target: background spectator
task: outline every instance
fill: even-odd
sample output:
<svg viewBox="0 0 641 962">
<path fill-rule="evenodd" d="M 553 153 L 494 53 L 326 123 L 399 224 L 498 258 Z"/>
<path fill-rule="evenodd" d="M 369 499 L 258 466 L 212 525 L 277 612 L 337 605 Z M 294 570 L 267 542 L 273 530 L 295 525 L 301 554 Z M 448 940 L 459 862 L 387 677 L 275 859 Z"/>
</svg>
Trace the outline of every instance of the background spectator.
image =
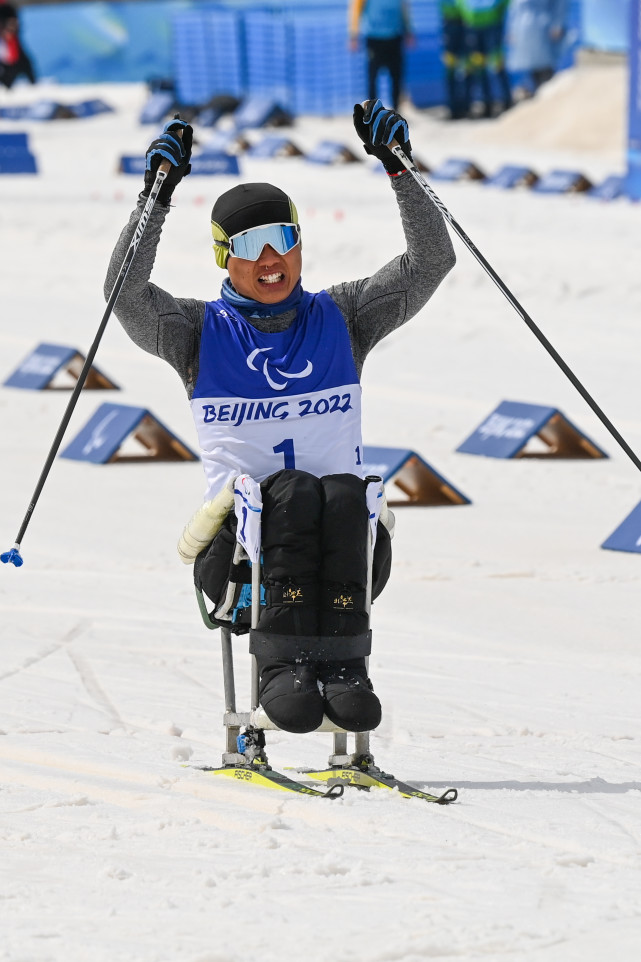
<svg viewBox="0 0 641 962">
<path fill-rule="evenodd" d="M 495 76 L 499 86 L 503 109 L 508 109 L 513 103 L 510 83 L 506 69 L 504 47 L 505 17 L 509 0 L 457 0 L 463 21 L 465 32 L 468 61 L 467 69 L 468 85 L 468 102 L 472 105 L 475 88 L 480 86 L 484 117 L 493 117 L 493 94 L 491 73 Z"/>
<path fill-rule="evenodd" d="M 403 45 L 405 40 L 411 46 L 414 42 L 406 0 L 352 0 L 349 25 L 350 41 L 350 50 L 357 51 L 360 35 L 365 39 L 368 64 L 368 99 L 376 99 L 378 95 L 376 89 L 379 72 L 383 69 L 389 70 L 392 86 L 392 108 L 397 109 L 399 104 L 402 80 L 403 64 Z"/>
<path fill-rule="evenodd" d="M 22 75 L 26 76 L 31 83 L 36 83 L 36 78 L 31 61 L 20 43 L 18 14 L 16 9 L 13 5 L 6 3 L 0 3 L 0 81 L 6 88 L 10 88 L 18 77 Z"/>
<path fill-rule="evenodd" d="M 534 92 L 555 73 L 561 56 L 563 42 L 566 32 L 569 0 L 511 0 L 507 23 L 508 49 L 508 69 L 514 72 L 524 72 L 529 75 Z"/>
<path fill-rule="evenodd" d="M 442 23 L 443 45 L 443 61 L 445 69 L 446 89 L 451 119 L 461 119 L 467 116 L 469 110 L 467 76 L 467 56 L 464 27 L 460 9 L 457 0 L 439 0 L 439 5 Z"/>
</svg>

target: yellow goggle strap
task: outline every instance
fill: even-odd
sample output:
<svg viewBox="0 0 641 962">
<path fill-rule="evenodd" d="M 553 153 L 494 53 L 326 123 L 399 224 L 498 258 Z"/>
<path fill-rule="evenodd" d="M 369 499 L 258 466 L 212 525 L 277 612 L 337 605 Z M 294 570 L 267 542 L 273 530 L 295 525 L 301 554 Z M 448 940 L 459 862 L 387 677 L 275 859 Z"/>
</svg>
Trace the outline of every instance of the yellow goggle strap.
<svg viewBox="0 0 641 962">
<path fill-rule="evenodd" d="M 211 223 L 212 235 L 214 239 L 213 249 L 214 249 L 216 264 L 222 269 L 226 269 L 229 256 L 229 237 L 222 227 L 213 221 Z M 297 210 L 293 202 L 289 199 L 291 223 L 299 224 Z"/>
</svg>

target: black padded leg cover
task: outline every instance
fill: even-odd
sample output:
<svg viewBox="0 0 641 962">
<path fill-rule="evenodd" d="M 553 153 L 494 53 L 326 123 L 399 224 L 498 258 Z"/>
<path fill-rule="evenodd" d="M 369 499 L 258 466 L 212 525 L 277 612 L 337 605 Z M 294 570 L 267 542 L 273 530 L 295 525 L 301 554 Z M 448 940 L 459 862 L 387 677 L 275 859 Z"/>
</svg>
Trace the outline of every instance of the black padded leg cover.
<svg viewBox="0 0 641 962">
<path fill-rule="evenodd" d="M 356 635 L 368 630 L 368 618 L 364 609 L 367 572 L 368 515 L 365 496 L 365 486 L 362 480 L 351 474 L 328 475 L 321 479 L 323 494 L 322 539 L 320 635 Z"/>
<path fill-rule="evenodd" d="M 318 586 L 320 569 L 322 500 L 320 480 L 309 473 L 295 470 L 283 470 L 267 478 L 261 485 L 263 501 L 263 579 L 269 603 L 262 610 L 258 626 L 260 630 L 285 634 L 318 635 Z"/>
<path fill-rule="evenodd" d="M 197 556 L 194 566 L 194 581 L 196 586 L 205 592 L 208 598 L 218 607 L 224 599 L 229 579 L 236 539 L 236 520 L 233 510 L 225 520 L 221 528 L 214 538 L 210 545 Z"/>
</svg>

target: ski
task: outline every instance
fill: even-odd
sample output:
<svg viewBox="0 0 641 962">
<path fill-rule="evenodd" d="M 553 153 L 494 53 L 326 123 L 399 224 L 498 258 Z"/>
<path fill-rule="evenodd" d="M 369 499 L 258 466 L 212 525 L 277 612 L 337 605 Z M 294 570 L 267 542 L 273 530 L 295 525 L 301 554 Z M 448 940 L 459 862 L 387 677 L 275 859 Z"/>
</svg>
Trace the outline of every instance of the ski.
<svg viewBox="0 0 641 962">
<path fill-rule="evenodd" d="M 456 801 L 459 792 L 454 788 L 448 789 L 440 795 L 436 795 L 419 790 L 387 773 L 383 772 L 374 766 L 365 769 L 357 767 L 333 768 L 314 771 L 299 769 L 299 773 L 312 780 L 325 782 L 331 787 L 343 784 L 365 790 L 372 788 L 385 788 L 398 791 L 403 797 L 421 799 L 425 801 L 441 805 L 446 805 Z"/>
<path fill-rule="evenodd" d="M 198 770 L 211 775 L 227 777 L 244 783 L 312 797 L 331 798 L 338 798 L 344 793 L 335 789 L 343 787 L 339 785 L 330 785 L 327 791 L 322 791 L 292 779 L 288 776 L 267 767 L 259 766 L 253 767 L 239 765 L 216 768 L 205 766 L 195 766 Z"/>
</svg>

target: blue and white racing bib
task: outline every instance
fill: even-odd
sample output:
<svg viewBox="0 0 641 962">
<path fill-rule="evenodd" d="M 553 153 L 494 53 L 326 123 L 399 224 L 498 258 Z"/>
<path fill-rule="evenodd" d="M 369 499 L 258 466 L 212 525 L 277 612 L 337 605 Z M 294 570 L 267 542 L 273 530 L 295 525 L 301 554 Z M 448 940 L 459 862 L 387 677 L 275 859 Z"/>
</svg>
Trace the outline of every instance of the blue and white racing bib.
<svg viewBox="0 0 641 962">
<path fill-rule="evenodd" d="M 351 473 L 361 477 L 362 451 L 361 428 L 361 392 L 345 322 L 336 304 L 327 293 L 304 293 L 295 321 L 285 332 L 269 334 L 258 331 L 224 299 L 207 303 L 201 340 L 199 372 L 191 403 L 207 480 L 206 498 L 212 498 L 230 478 L 246 473 L 259 482 L 282 468 L 296 468 L 320 476 L 336 473 Z"/>
</svg>

